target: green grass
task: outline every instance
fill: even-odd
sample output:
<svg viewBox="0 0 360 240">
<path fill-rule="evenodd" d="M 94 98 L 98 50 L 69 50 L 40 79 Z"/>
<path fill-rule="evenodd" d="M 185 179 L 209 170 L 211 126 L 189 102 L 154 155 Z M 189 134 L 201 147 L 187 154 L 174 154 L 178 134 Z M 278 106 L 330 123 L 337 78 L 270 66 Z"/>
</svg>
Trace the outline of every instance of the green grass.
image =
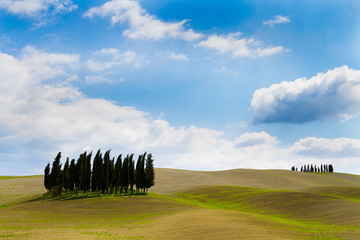
<svg viewBox="0 0 360 240">
<path fill-rule="evenodd" d="M 9 179 L 24 178 L 40 177 L 44 177 L 41 175 L 31 175 L 27 176 L 0 176 L 0 180 Z"/>
<path fill-rule="evenodd" d="M 360 226 L 338 224 L 330 223 L 323 219 L 314 217 L 308 212 L 300 212 L 305 211 L 303 207 L 304 202 L 310 204 L 320 202 L 342 200 L 353 201 L 345 196 L 332 199 L 330 196 L 305 193 L 296 193 L 289 191 L 268 190 L 253 188 L 230 186 L 209 186 L 207 187 L 199 188 L 189 191 L 175 194 L 172 199 L 182 203 L 201 207 L 223 209 L 242 212 L 250 214 L 266 221 L 280 224 L 280 228 L 284 228 L 296 232 L 308 234 L 319 239 L 338 239 L 344 233 L 360 231 Z M 271 197 L 284 195 L 284 197 L 277 197 L 275 202 Z M 295 213 L 297 204 L 300 208 L 299 213 Z M 261 202 L 266 202 L 270 196 L 270 203 L 261 204 Z M 295 210 L 288 211 L 289 204 Z"/>
<path fill-rule="evenodd" d="M 195 189 L 180 189 L 178 193 L 165 195 L 153 193 L 143 194 L 112 195 L 95 193 L 63 194 L 55 198 L 43 193 L 43 180 L 40 176 L 22 177 L 0 177 L 0 239 L 46 239 L 50 233 L 56 239 L 147 239 L 151 236 L 155 239 L 218 238 L 229 236 L 236 238 L 243 236 L 262 236 L 257 239 L 336 239 L 357 239 L 360 234 L 360 185 L 347 183 L 347 176 L 356 180 L 356 176 L 318 174 L 302 174 L 283 171 L 257 171 L 257 179 L 269 179 L 269 172 L 277 190 L 270 189 L 268 184 L 255 187 L 219 185 L 215 186 L 205 186 L 207 178 L 202 172 Z M 299 179 L 318 181 L 320 185 L 312 184 L 295 190 L 279 188 L 284 175 L 297 183 Z M 210 172 L 209 178 L 224 178 L 218 174 L 229 174 L 229 184 L 233 184 L 242 175 L 240 171 Z M 337 178 L 342 185 L 331 186 Z M 160 183 L 167 184 L 167 179 L 162 179 L 159 175 Z M 189 171 L 178 171 L 178 174 L 185 174 L 189 175 Z M 205 181 L 202 186 L 199 181 Z M 24 195 L 18 194 L 27 191 Z M 320 178 L 313 179 L 315 175 Z M 166 190 L 168 185 L 163 185 Z"/>
</svg>

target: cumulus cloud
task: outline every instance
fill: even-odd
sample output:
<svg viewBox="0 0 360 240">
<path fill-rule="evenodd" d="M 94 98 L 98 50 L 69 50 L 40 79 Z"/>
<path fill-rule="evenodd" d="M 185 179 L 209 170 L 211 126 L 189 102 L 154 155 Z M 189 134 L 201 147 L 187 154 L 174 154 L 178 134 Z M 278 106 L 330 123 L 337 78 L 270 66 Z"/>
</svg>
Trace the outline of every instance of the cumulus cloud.
<svg viewBox="0 0 360 240">
<path fill-rule="evenodd" d="M 263 25 L 269 25 L 270 27 L 274 27 L 274 25 L 282 23 L 289 23 L 290 21 L 289 17 L 278 15 L 274 16 L 273 18 L 263 22 Z"/>
<path fill-rule="evenodd" d="M 187 41 L 192 41 L 200 38 L 204 35 L 195 32 L 191 29 L 186 29 L 187 20 L 183 20 L 179 22 L 165 22 L 159 19 L 155 16 L 151 15 L 144 10 L 137 1 L 131 0 L 113 0 L 107 2 L 101 6 L 89 9 L 83 16 L 91 18 L 98 16 L 105 18 L 110 18 L 113 24 L 126 22 L 129 24 L 130 28 L 124 31 L 123 35 L 133 39 L 150 39 L 157 40 L 169 38 L 178 39 L 183 39 Z"/>
<path fill-rule="evenodd" d="M 226 35 L 213 35 L 209 36 L 206 40 L 201 41 L 195 46 L 198 46 L 216 50 L 222 54 L 226 53 L 231 54 L 233 58 L 242 57 L 250 57 L 254 58 L 259 57 L 263 57 L 271 55 L 282 52 L 285 50 L 282 46 L 271 47 L 263 48 L 261 42 L 257 41 L 252 38 L 240 38 L 241 34 L 240 32 L 235 32 L 237 33 L 233 33 Z"/>
<path fill-rule="evenodd" d="M 321 120 L 322 121 L 341 118 L 346 119 L 357 116 L 360 112 L 360 71 L 351 69 L 347 66 L 343 66 L 329 71 L 325 73 L 319 73 L 315 76 L 309 79 L 303 78 L 297 79 L 292 82 L 285 81 L 279 84 L 274 84 L 269 87 L 256 90 L 253 95 L 251 106 L 254 111 L 253 120 L 256 123 L 270 123 L 277 122 L 302 123 Z"/>
<path fill-rule="evenodd" d="M 94 71 L 101 71 L 108 70 L 114 67 L 122 65 L 123 66 L 130 66 L 136 68 L 140 68 L 144 66 L 147 62 L 143 56 L 139 55 L 132 51 L 128 51 L 122 52 L 118 49 L 114 48 L 106 48 L 95 52 L 91 58 L 87 60 L 86 64 L 88 69 Z"/>
<path fill-rule="evenodd" d="M 190 59 L 187 56 L 187 55 L 181 53 L 179 54 L 173 53 L 175 52 L 170 52 L 168 58 L 171 59 L 176 60 L 187 61 Z"/>
<path fill-rule="evenodd" d="M 39 16 L 50 12 L 54 14 L 61 12 L 70 12 L 77 9 L 77 5 L 73 4 L 71 0 L 13 0 L 0 0 L 0 8 L 4 9 L 12 14 L 21 15 L 25 15 L 23 16 L 38 18 Z"/>
<path fill-rule="evenodd" d="M 262 146 L 269 146 L 276 145 L 278 142 L 276 138 L 272 136 L 265 132 L 249 132 L 243 134 L 239 137 L 235 139 L 235 146 L 238 147 L 243 147 Z"/>
</svg>

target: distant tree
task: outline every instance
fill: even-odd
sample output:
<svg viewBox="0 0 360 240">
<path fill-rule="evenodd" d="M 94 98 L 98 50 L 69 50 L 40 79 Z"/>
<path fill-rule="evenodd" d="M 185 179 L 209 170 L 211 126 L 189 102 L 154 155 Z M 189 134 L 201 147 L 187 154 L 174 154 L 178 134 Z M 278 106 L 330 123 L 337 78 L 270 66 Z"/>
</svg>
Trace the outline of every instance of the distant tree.
<svg viewBox="0 0 360 240">
<path fill-rule="evenodd" d="M 329 167 L 329 172 L 334 172 L 334 170 L 332 164 L 330 164 Z"/>
<path fill-rule="evenodd" d="M 62 178 L 63 176 L 62 183 L 63 181 L 63 186 L 66 192 L 69 190 L 70 183 L 69 179 L 70 180 L 69 163 L 69 158 L 67 158 L 64 166 L 63 174 Z"/>
<path fill-rule="evenodd" d="M 293 171 L 295 171 L 295 167 L 293 165 L 291 169 Z"/>
<path fill-rule="evenodd" d="M 301 166 L 300 172 L 303 172 L 303 166 Z"/>
<path fill-rule="evenodd" d="M 48 163 L 45 168 L 44 171 L 44 184 L 45 188 L 49 191 L 51 187 L 50 182 L 50 163 Z"/>
<path fill-rule="evenodd" d="M 155 174 L 153 162 L 152 154 L 151 153 L 147 155 L 145 171 L 146 180 L 145 182 L 146 192 L 148 192 L 148 189 L 152 186 L 154 186 L 155 182 Z"/>
</svg>

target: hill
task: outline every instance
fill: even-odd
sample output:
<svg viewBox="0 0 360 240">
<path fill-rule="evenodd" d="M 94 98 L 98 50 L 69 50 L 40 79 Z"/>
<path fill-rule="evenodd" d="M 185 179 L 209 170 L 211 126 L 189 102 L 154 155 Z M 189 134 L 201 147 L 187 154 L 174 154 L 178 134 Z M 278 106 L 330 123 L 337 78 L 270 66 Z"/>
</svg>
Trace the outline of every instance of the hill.
<svg viewBox="0 0 360 240">
<path fill-rule="evenodd" d="M 9 239 L 146 239 L 294 239 L 357 239 L 360 234 L 360 176 L 340 173 L 304 173 L 281 170 L 259 170 L 241 169 L 208 172 L 167 169 L 156 169 L 156 183 L 148 196 L 106 196 L 93 198 L 83 196 L 68 200 L 50 200 L 39 197 L 44 192 L 42 176 L 20 177 L 0 177 L 0 238 Z"/>
</svg>

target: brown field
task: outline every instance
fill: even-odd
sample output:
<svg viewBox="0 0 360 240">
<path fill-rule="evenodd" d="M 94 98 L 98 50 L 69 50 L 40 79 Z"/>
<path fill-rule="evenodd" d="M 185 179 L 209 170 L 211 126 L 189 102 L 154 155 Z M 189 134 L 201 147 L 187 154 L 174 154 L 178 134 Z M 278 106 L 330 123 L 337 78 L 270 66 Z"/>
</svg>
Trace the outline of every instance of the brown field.
<svg viewBox="0 0 360 240">
<path fill-rule="evenodd" d="M 156 169 L 156 186 L 152 188 L 150 195 L 88 197 L 82 196 L 78 198 L 54 200 L 38 198 L 46 191 L 43 187 L 43 178 L 39 176 L 9 178 L 0 176 L 0 239 L 360 239 L 360 176 L 347 174 L 333 173 L 312 174 L 278 170 L 251 170 L 243 169 L 214 172 L 204 172 L 167 169 Z"/>
</svg>

